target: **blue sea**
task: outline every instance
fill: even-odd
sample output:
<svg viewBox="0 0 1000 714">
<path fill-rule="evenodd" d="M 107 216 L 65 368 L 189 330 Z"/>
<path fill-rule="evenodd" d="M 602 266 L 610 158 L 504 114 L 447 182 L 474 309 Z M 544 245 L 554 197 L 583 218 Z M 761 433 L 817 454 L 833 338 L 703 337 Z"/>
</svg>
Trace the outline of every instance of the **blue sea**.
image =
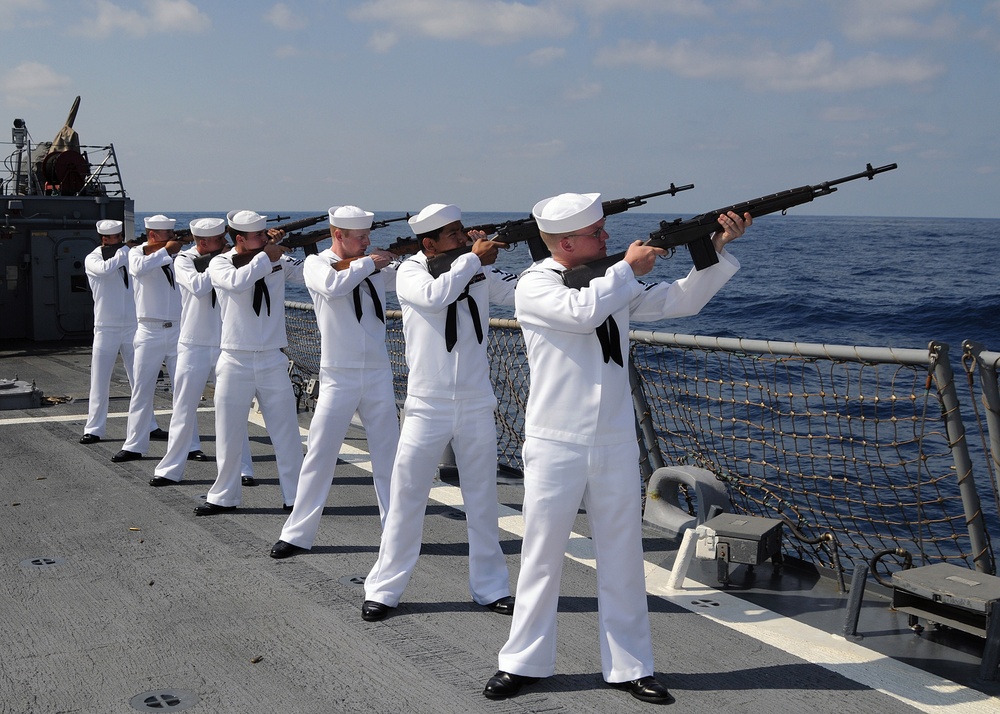
<svg viewBox="0 0 1000 714">
<path fill-rule="evenodd" d="M 783 216 L 775 214 L 758 218 L 747 234 L 729 247 L 743 267 L 698 316 L 632 327 L 690 334 L 787 341 L 925 349 L 932 340 L 948 344 L 953 355 L 960 354 L 963 340 L 976 340 L 992 351 L 1000 351 L 1000 261 L 996 256 L 1000 219 L 974 219 Z M 680 215 L 629 212 L 608 218 L 609 253 L 620 251 L 635 239 L 646 239 L 662 220 L 673 220 Z M 659 260 L 656 269 L 643 280 L 672 280 L 684 276 L 693 264 L 683 247 L 672 258 Z M 531 262 L 526 245 L 502 252 L 497 266 L 516 273 Z M 372 232 L 372 246 L 384 247 L 400 236 L 412 236 L 403 221 Z M 465 213 L 465 225 L 502 222 L 528 215 L 508 213 Z M 222 212 L 173 214 L 181 228 L 196 217 L 226 215 Z M 290 285 L 286 296 L 291 300 L 310 302 L 306 289 Z M 319 211 L 279 213 L 293 220 L 323 213 Z M 376 220 L 403 216 L 405 211 L 376 213 Z M 142 219 L 151 213 L 136 214 L 137 231 L 141 232 Z M 510 317 L 510 311 L 494 311 L 494 316 Z M 308 230 L 326 228 L 324 221 Z M 320 243 L 321 249 L 329 246 L 329 240 Z"/>
</svg>

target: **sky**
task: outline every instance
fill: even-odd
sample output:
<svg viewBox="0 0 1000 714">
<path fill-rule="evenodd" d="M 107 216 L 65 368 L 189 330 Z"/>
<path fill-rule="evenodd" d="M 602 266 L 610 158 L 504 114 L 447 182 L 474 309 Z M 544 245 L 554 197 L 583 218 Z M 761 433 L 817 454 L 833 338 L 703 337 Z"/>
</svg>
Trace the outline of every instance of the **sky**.
<svg viewBox="0 0 1000 714">
<path fill-rule="evenodd" d="M 280 2 L 249 0 L 0 0 L 0 120 L 24 119 L 34 143 L 53 140 L 77 95 L 82 99 L 74 126 L 84 145 L 114 144 L 125 186 L 138 212 L 323 211 L 331 205 L 353 204 L 375 211 L 416 212 L 429 203 L 455 203 L 467 212 L 529 212 L 536 201 L 563 192 L 600 192 L 605 199 L 634 196 L 692 182 L 696 187 L 677 196 L 652 199 L 643 211 L 696 214 L 807 184 L 816 184 L 893 162 L 899 168 L 791 210 L 798 215 L 835 215 L 1000 218 L 1000 0 L 287 0 Z"/>
</svg>

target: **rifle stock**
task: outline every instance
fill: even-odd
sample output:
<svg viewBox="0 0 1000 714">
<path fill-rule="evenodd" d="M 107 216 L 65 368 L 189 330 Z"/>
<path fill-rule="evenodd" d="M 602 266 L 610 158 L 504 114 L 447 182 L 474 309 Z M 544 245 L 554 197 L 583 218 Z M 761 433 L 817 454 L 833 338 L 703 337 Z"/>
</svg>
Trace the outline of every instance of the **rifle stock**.
<svg viewBox="0 0 1000 714">
<path fill-rule="evenodd" d="M 678 218 L 673 221 L 661 221 L 659 230 L 652 232 L 645 245 L 667 249 L 672 256 L 678 246 L 687 245 L 697 270 L 702 270 L 718 262 L 718 257 L 711 239 L 712 235 L 721 230 L 717 217 L 731 211 L 741 216 L 748 213 L 754 218 L 777 212 L 784 213 L 789 208 L 809 202 L 817 197 L 831 194 L 837 190 L 837 185 L 862 178 L 873 179 L 875 175 L 896 169 L 895 163 L 875 168 L 869 163 L 863 172 L 814 185 L 808 185 L 765 196 L 704 213 L 689 219 Z M 624 251 L 565 271 L 563 275 L 565 284 L 571 288 L 580 288 L 588 286 L 593 278 L 604 275 L 607 269 L 624 258 Z"/>
<path fill-rule="evenodd" d="M 112 245 L 101 245 L 102 253 L 102 258 L 106 261 L 112 258 L 123 246 L 128 244 L 122 243 Z"/>
<path fill-rule="evenodd" d="M 526 218 L 511 220 L 498 224 L 483 224 L 466 229 L 466 231 L 480 230 L 490 235 L 496 234 L 493 240 L 504 243 L 509 247 L 520 242 L 527 242 L 532 260 L 536 261 L 549 257 L 550 253 L 543 241 L 533 215 Z M 693 189 L 693 184 L 677 186 L 672 182 L 669 189 L 628 198 L 613 199 L 602 202 L 604 217 L 614 215 L 645 204 L 649 198 L 665 195 L 673 196 L 682 191 Z M 428 270 L 434 278 L 448 271 L 455 259 L 471 251 L 471 245 L 444 252 L 428 259 Z"/>
<path fill-rule="evenodd" d="M 384 249 L 396 256 L 411 255 L 419 251 L 419 243 L 416 238 L 406 238 L 400 237 Z M 350 258 L 342 259 L 332 264 L 333 268 L 338 271 L 346 269 L 355 261 L 367 257 L 367 254 Z"/>
</svg>

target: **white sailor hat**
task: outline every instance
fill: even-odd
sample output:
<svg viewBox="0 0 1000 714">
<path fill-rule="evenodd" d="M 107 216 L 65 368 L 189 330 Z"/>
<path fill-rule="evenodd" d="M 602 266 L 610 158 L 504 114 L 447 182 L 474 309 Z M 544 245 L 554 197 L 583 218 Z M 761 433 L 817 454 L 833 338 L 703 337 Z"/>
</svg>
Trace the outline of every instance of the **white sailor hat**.
<svg viewBox="0 0 1000 714">
<path fill-rule="evenodd" d="M 249 233 L 264 230 L 266 226 L 266 216 L 260 215 L 253 211 L 245 210 L 240 210 L 229 216 L 228 221 L 230 227 L 241 233 Z"/>
<path fill-rule="evenodd" d="M 540 231 L 549 234 L 569 233 L 589 226 L 601 220 L 605 216 L 599 193 L 578 194 L 574 193 L 565 193 L 537 202 L 531 211 Z"/>
<path fill-rule="evenodd" d="M 144 219 L 144 225 L 147 230 L 170 230 L 174 229 L 177 220 L 158 214 Z"/>
<path fill-rule="evenodd" d="M 437 203 L 428 205 L 415 216 L 410 218 L 408 222 L 415 235 L 421 235 L 436 230 L 461 219 L 461 211 L 457 206 Z"/>
<path fill-rule="evenodd" d="M 347 205 L 345 206 L 336 206 L 332 207 L 328 210 L 330 226 L 343 229 L 369 229 L 372 224 L 374 213 L 366 211 L 355 206 Z"/>
<path fill-rule="evenodd" d="M 206 218 L 199 218 L 193 220 L 188 224 L 192 234 L 196 237 L 212 237 L 217 236 L 225 232 L 225 225 L 226 221 L 220 218 L 214 218 L 208 217 Z"/>
<path fill-rule="evenodd" d="M 100 235 L 116 235 L 123 232 L 123 221 L 106 219 L 104 220 L 97 221 L 96 226 L 97 230 Z"/>
</svg>

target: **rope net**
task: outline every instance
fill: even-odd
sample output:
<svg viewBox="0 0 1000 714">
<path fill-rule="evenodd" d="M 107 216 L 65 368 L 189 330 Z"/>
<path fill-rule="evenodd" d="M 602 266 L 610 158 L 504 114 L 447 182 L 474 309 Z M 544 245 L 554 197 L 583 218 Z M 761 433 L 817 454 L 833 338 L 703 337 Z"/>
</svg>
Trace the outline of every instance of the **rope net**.
<svg viewBox="0 0 1000 714">
<path fill-rule="evenodd" d="M 786 535 L 782 542 L 786 554 L 841 573 L 851 571 L 853 562 L 900 548 L 912 555 L 914 566 L 943 560 L 971 565 L 972 550 L 934 374 L 927 365 L 729 351 L 632 341 L 631 355 L 655 430 L 658 449 L 666 465 L 688 464 L 709 470 L 726 483 L 733 512 L 784 520 L 807 538 L 802 540 Z M 489 337 L 491 375 L 497 400 L 498 462 L 501 471 L 521 473 L 522 430 L 529 380 L 522 336 L 514 320 L 492 319 Z M 286 312 L 293 383 L 304 386 L 319 373 L 319 340 L 311 305 L 291 304 Z M 406 395 L 406 368 L 400 311 L 387 311 L 387 346 L 392 364 L 397 402 L 401 407 Z M 681 488 L 689 513 L 697 512 L 691 491 Z"/>
</svg>

